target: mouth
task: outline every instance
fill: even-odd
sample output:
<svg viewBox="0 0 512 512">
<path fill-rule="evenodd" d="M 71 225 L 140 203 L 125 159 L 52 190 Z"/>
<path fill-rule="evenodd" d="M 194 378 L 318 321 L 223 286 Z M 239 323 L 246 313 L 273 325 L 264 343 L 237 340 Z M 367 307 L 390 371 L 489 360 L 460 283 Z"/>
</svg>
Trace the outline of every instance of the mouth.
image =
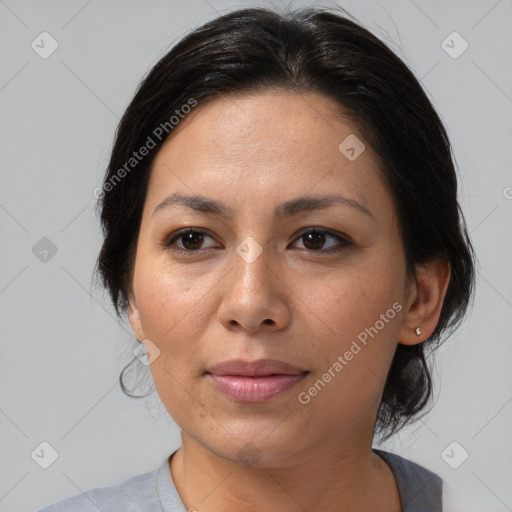
<svg viewBox="0 0 512 512">
<path fill-rule="evenodd" d="M 309 371 L 303 369 L 282 361 L 266 359 L 251 362 L 238 359 L 221 363 L 211 367 L 207 370 L 206 375 L 215 387 L 228 398 L 234 401 L 242 403 L 254 403 L 265 402 L 283 394 L 295 386 L 308 375 Z"/>
</svg>

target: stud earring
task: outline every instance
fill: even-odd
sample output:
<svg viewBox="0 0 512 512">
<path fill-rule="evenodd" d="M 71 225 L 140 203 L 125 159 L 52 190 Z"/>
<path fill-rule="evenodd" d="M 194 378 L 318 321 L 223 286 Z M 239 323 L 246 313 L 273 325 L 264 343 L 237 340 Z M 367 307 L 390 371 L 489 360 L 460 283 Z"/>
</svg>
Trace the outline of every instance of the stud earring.
<svg viewBox="0 0 512 512">
<path fill-rule="evenodd" d="M 416 327 L 415 332 L 417 336 L 420 336 L 421 335 L 421 331 L 419 327 Z"/>
</svg>

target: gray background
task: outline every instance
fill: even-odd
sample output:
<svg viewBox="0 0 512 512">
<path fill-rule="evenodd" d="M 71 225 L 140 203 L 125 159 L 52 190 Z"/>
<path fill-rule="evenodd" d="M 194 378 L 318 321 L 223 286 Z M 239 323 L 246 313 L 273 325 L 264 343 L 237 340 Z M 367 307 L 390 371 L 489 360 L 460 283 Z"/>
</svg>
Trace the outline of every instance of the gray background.
<svg viewBox="0 0 512 512">
<path fill-rule="evenodd" d="M 137 344 L 127 324 L 117 324 L 106 295 L 91 283 L 91 274 L 102 239 L 94 208 L 93 191 L 101 182 L 117 122 L 144 74 L 181 34 L 218 15 L 254 3 L 219 0 L 155 1 L 26 1 L 0 0 L 2 63 L 0 74 L 1 148 L 0 224 L 2 228 L 0 288 L 2 343 L 0 394 L 0 511 L 30 511 L 97 486 L 113 485 L 133 475 L 155 469 L 180 443 L 178 427 L 169 419 L 157 396 L 139 401 L 124 397 L 118 385 L 118 375 Z M 372 31 L 390 44 L 419 77 L 446 124 L 461 173 L 461 200 L 480 263 L 473 313 L 458 332 L 438 353 L 435 374 L 435 407 L 428 416 L 383 446 L 438 472 L 465 511 L 512 511 L 512 377 L 510 366 L 512 351 L 512 274 L 510 270 L 512 203 L 512 0 L 459 1 L 385 0 L 378 2 L 339 2 Z M 30 46 L 46 30 L 60 45 L 53 54 L 44 60 Z M 455 30 L 470 44 L 458 58 L 450 57 L 440 44 Z M 59 454 L 49 469 L 42 469 L 31 456 L 34 450 L 48 458 L 49 450 L 35 450 L 46 440 Z M 58 248 L 42 262 L 34 247 L 45 236 Z M 448 465 L 445 449 L 455 440 L 461 446 L 449 451 L 452 466 L 466 449 L 470 456 L 455 470 Z M 449 43 L 457 50 L 462 42 Z"/>
</svg>

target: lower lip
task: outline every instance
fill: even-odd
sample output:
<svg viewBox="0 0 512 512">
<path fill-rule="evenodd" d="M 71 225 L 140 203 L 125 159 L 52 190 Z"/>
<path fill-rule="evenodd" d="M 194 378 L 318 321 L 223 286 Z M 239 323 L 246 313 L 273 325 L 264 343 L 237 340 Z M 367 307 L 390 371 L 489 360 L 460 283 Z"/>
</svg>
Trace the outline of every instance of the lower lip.
<svg viewBox="0 0 512 512">
<path fill-rule="evenodd" d="M 306 376 L 308 372 L 294 375 L 272 375 L 256 377 L 234 376 L 224 375 L 224 376 L 209 374 L 208 375 L 218 389 L 224 393 L 229 398 L 237 402 L 248 403 L 257 403 L 267 401 L 291 389 L 297 384 Z"/>
</svg>

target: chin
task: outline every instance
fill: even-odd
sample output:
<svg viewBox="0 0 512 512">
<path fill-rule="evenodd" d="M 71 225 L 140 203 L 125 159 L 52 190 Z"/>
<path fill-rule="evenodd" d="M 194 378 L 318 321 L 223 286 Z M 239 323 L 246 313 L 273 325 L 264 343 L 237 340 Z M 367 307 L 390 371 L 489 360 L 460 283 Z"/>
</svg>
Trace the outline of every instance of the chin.
<svg viewBox="0 0 512 512">
<path fill-rule="evenodd" d="M 222 439 L 211 440 L 202 444 L 212 452 L 232 463 L 247 467 L 262 468 L 282 467 L 287 465 L 303 451 L 305 440 L 303 432 L 292 433 L 284 431 L 278 432 L 276 428 L 272 433 L 272 429 L 264 430 L 255 427 L 254 429 L 247 429 L 245 435 L 232 435 L 222 432 Z"/>
</svg>

